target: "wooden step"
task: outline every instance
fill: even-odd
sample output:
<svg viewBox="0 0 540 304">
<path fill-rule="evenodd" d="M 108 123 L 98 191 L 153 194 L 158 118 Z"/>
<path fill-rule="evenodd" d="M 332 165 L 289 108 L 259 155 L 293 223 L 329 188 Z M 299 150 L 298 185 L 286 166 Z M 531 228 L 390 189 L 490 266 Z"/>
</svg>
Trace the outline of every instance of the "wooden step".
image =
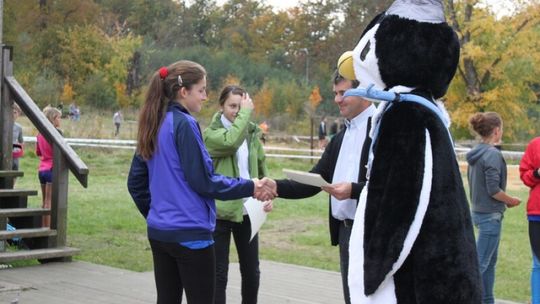
<svg viewBox="0 0 540 304">
<path fill-rule="evenodd" d="M 0 263 L 6 263 L 20 260 L 39 259 L 41 260 L 74 256 L 80 252 L 80 250 L 76 248 L 66 247 L 61 247 L 57 248 L 40 249 L 28 250 L 24 250 L 1 252 L 0 255 Z"/>
<path fill-rule="evenodd" d="M 0 170 L 0 178 L 11 178 L 20 177 L 24 176 L 24 172 L 22 171 L 3 170 Z"/>
<path fill-rule="evenodd" d="M 39 237 L 54 236 L 57 234 L 57 230 L 52 230 L 48 228 L 24 228 L 22 229 L 17 229 L 13 231 L 0 230 L 0 240 L 4 240 L 16 238 L 18 237 L 27 238 Z"/>
<path fill-rule="evenodd" d="M 0 209 L 0 218 L 11 217 L 21 217 L 38 216 L 49 215 L 50 213 L 50 209 L 40 208 L 11 208 L 7 209 Z"/>
<path fill-rule="evenodd" d="M 30 196 L 34 196 L 38 194 L 37 190 L 14 189 L 13 189 L 0 189 L 0 198 L 5 197 L 11 197 Z"/>
</svg>

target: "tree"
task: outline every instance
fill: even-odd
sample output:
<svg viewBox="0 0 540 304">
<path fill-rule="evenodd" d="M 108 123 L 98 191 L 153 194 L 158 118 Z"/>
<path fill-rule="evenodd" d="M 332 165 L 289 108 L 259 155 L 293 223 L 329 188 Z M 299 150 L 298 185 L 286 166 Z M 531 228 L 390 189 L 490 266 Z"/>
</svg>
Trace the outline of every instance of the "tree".
<svg viewBox="0 0 540 304">
<path fill-rule="evenodd" d="M 450 23 L 458 35 L 461 45 L 461 56 L 457 73 L 447 95 L 447 102 L 457 129 L 466 129 L 469 117 L 476 111 L 495 111 L 501 114 L 505 123 L 505 138 L 527 138 L 534 130 L 538 131 L 538 127 L 533 126 L 529 120 L 528 109 L 535 107 L 538 99 L 531 84 L 538 83 L 540 56 L 540 50 L 538 43 L 540 32 L 540 7 L 537 3 L 522 7 L 522 11 L 516 14 L 497 19 L 495 15 L 487 9 L 478 6 L 479 1 L 457 1 L 447 0 L 447 4 Z"/>
<path fill-rule="evenodd" d="M 122 83 L 116 83 L 115 86 L 115 90 L 116 102 L 119 107 L 124 108 L 128 106 L 130 102 L 129 96 L 127 95 L 126 90 L 126 85 Z"/>
<path fill-rule="evenodd" d="M 270 117 L 273 109 L 273 105 L 272 105 L 274 97 L 274 92 L 273 90 L 266 81 L 261 88 L 253 98 L 255 105 L 255 111 L 256 115 L 266 117 Z"/>
<path fill-rule="evenodd" d="M 393 0 L 380 0 L 376 1 L 368 0 L 342 0 L 337 3 L 337 11 L 343 18 L 334 31 L 327 49 L 327 54 L 325 58 L 329 61 L 334 63 L 344 51 L 351 50 L 356 46 L 363 31 L 368 24 L 374 17 L 383 12 L 393 3 Z"/>
<path fill-rule="evenodd" d="M 318 86 L 315 86 L 312 91 L 309 97 L 309 102 L 311 109 L 312 109 L 314 113 L 315 111 L 319 105 L 322 100 L 322 98 L 320 94 L 320 91 Z"/>
<path fill-rule="evenodd" d="M 70 82 L 66 82 L 64 85 L 62 93 L 60 96 L 60 101 L 66 104 L 70 103 L 72 102 L 74 98 L 74 94 L 72 86 L 68 83 Z"/>
</svg>

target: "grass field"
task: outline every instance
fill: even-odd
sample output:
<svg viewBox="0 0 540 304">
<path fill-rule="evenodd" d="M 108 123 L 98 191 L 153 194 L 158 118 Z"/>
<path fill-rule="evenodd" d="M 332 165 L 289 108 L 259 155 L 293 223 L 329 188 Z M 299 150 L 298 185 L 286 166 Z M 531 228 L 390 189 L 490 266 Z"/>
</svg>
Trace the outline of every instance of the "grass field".
<svg viewBox="0 0 540 304">
<path fill-rule="evenodd" d="M 128 151 L 75 148 L 90 170 L 89 187 L 85 189 L 79 185 L 74 177 L 70 177 L 68 221 L 68 242 L 70 246 L 82 249 L 81 254 L 75 259 L 138 271 L 148 271 L 152 269 L 151 253 L 146 236 L 145 222 L 130 198 L 126 188 L 126 180 L 132 153 Z M 330 246 L 328 227 L 328 209 L 327 196 L 321 193 L 311 199 L 297 200 L 289 200 L 277 199 L 274 204 L 274 211 L 270 214 L 260 233 L 260 254 L 262 259 L 284 262 L 330 270 L 339 271 L 339 256 L 337 248 Z M 500 248 L 495 291 L 497 298 L 525 302 L 529 299 L 529 273 L 531 256 L 528 242 L 526 218 L 524 204 L 505 212 L 502 242 Z M 26 174 L 17 181 L 16 188 L 39 189 L 37 177 L 37 160 L 31 151 L 33 147 L 29 145 L 25 156 L 21 161 L 21 168 Z M 309 161 L 299 160 L 268 159 L 272 178 L 283 178 L 282 168 L 308 170 L 312 165 Z M 509 170 L 509 192 L 522 198 L 526 202 L 527 190 L 520 182 L 517 173 L 517 167 L 511 166 Z M 41 204 L 41 195 L 30 198 L 30 205 L 37 206 Z M 232 245 L 231 260 L 236 260 L 236 253 Z"/>
</svg>

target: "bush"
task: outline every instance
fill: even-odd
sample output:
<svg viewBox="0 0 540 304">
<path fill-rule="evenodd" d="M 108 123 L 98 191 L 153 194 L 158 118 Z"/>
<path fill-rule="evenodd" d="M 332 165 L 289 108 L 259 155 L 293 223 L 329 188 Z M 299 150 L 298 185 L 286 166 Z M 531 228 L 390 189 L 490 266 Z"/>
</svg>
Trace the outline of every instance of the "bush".
<svg viewBox="0 0 540 304">
<path fill-rule="evenodd" d="M 48 105 L 56 106 L 60 101 L 60 92 L 62 92 L 62 86 L 61 82 L 55 74 L 48 70 L 44 70 L 36 77 L 28 91 L 28 93 L 35 102 L 42 108 Z"/>
<path fill-rule="evenodd" d="M 98 72 L 87 79 L 86 84 L 81 90 L 80 95 L 81 103 L 95 108 L 102 109 L 111 109 L 117 107 L 116 100 L 116 95 L 114 89 L 107 81 L 103 73 Z"/>
</svg>

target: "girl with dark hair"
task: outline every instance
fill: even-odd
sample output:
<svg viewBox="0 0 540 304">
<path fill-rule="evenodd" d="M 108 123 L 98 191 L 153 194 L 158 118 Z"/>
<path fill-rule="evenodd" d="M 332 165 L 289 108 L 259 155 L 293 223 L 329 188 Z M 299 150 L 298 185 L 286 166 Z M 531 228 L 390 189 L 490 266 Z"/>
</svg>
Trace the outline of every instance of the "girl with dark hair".
<svg viewBox="0 0 540 304">
<path fill-rule="evenodd" d="M 213 304 L 215 281 L 215 258 L 212 234 L 214 230 L 216 211 L 214 197 L 223 200 L 237 199 L 254 195 L 260 199 L 267 200 L 276 195 L 264 181 L 225 177 L 214 173 L 211 159 L 203 143 L 198 123 L 191 114 L 199 112 L 206 97 L 206 71 L 202 66 L 194 62 L 183 60 L 161 68 L 152 76 L 146 98 L 140 112 L 136 152 L 132 162 L 127 182 L 129 191 L 141 214 L 146 218 L 148 236 L 152 251 L 157 292 L 157 303 L 181 303 L 183 289 L 189 304 Z"/>
<path fill-rule="evenodd" d="M 469 121 L 472 129 L 482 139 L 480 143 L 467 153 L 468 175 L 472 208 L 472 216 L 473 224 L 478 228 L 477 243 L 477 248 L 480 272 L 483 286 L 482 299 L 483 304 L 494 304 L 493 288 L 495 279 L 495 266 L 497 261 L 498 251 L 502 225 L 503 215 L 507 207 L 513 207 L 519 205 L 520 199 L 516 197 L 512 197 L 505 193 L 507 177 L 507 166 L 501 152 L 495 146 L 500 144 L 503 132 L 503 125 L 501 117 L 496 112 L 476 113 Z"/>
<path fill-rule="evenodd" d="M 203 135 L 206 146 L 213 161 L 216 172 L 227 176 L 240 177 L 248 179 L 253 177 L 262 178 L 267 175 L 264 152 L 260 138 L 261 130 L 250 119 L 254 106 L 249 94 L 239 86 L 229 85 L 222 90 L 219 100 L 220 110 L 214 115 L 208 128 L 204 130 Z M 241 291 L 243 304 L 256 304 L 257 300 L 260 277 L 258 246 L 258 233 L 250 242 L 251 234 L 251 223 L 243 204 L 245 199 L 231 201 L 217 201 L 217 220 L 214 234 L 216 253 L 216 283 L 215 304 L 226 304 L 226 289 L 228 277 L 229 255 L 230 242 L 232 233 L 236 245 L 239 261 L 242 284 Z M 272 210 L 272 201 L 265 203 L 264 210 L 268 212 Z"/>
</svg>

